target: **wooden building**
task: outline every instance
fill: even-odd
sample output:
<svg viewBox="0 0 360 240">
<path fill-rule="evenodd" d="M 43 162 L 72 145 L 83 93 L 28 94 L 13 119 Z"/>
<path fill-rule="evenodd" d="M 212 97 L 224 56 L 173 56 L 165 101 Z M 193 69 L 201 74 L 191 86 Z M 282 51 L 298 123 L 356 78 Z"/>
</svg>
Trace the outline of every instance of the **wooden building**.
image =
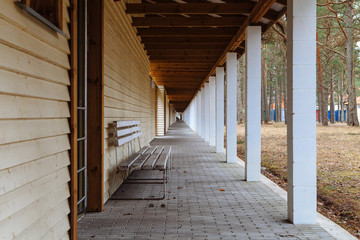
<svg viewBox="0 0 360 240">
<path fill-rule="evenodd" d="M 111 143 L 111 123 L 117 120 L 140 120 L 143 133 L 141 140 L 143 145 L 147 144 L 156 136 L 162 136 L 175 120 L 176 112 L 183 113 L 185 120 L 205 136 L 209 129 L 199 129 L 206 119 L 202 109 L 209 107 L 201 91 L 205 85 L 210 92 L 215 85 L 213 75 L 217 72 L 219 77 L 224 69 L 216 69 L 227 63 L 227 78 L 238 57 L 245 53 L 247 32 L 250 26 L 261 35 L 286 13 L 288 2 L 292 8 L 288 17 L 294 29 L 298 31 L 294 16 L 306 15 L 303 28 L 314 22 L 313 9 L 315 0 L 243 0 L 239 1 L 227 0 L 220 1 L 192 0 L 177 1 L 167 0 L 48 0 L 0 0 L 0 239 L 76 239 L 76 226 L 78 217 L 85 211 L 102 211 L 104 204 L 127 176 L 117 172 L 114 147 Z M 119 148 L 120 162 L 127 157 L 127 149 Z M 312 41 L 312 24 L 304 35 Z M 312 217 L 313 211 L 312 206 L 308 212 Z M 295 221 L 292 212 L 288 217 Z M 304 199 L 312 204 L 314 199 Z M 208 123 L 215 127 L 215 120 Z M 213 139 L 215 134 L 206 137 Z"/>
</svg>

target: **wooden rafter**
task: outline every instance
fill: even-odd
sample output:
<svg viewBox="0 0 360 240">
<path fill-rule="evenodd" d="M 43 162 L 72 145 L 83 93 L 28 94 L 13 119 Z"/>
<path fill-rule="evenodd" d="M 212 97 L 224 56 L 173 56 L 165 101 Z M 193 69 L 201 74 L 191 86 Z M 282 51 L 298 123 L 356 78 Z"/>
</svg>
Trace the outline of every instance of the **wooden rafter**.
<svg viewBox="0 0 360 240">
<path fill-rule="evenodd" d="M 246 14 L 254 7 L 254 3 L 250 1 L 239 1 L 239 3 L 228 3 L 224 4 L 222 3 L 218 4 L 212 3 L 194 3 L 190 4 L 178 3 L 160 3 L 154 4 L 148 3 L 130 3 L 126 4 L 126 13 L 131 14 Z"/>
<path fill-rule="evenodd" d="M 231 40 L 231 37 L 211 36 L 212 37 L 196 36 L 185 36 L 187 37 L 179 36 L 164 36 L 160 37 L 142 37 L 141 39 L 142 43 L 149 44 L 159 44 L 168 43 L 172 44 L 187 43 L 197 44 L 212 43 L 223 44 Z"/>
<path fill-rule="evenodd" d="M 148 50 L 147 53 L 152 56 L 220 56 L 222 52 L 222 50 L 186 50 L 179 49 L 175 50 Z"/>
<path fill-rule="evenodd" d="M 136 27 L 144 26 L 151 27 L 236 27 L 241 25 L 245 21 L 246 17 L 241 16 L 237 17 L 132 17 L 133 22 L 132 25 Z"/>
<path fill-rule="evenodd" d="M 225 43 L 218 43 L 204 44 L 206 43 L 200 44 L 188 43 L 178 44 L 166 43 L 160 44 L 154 43 L 148 44 L 150 43 L 145 43 L 147 44 L 144 44 L 146 50 L 157 50 L 162 49 L 160 50 L 178 49 L 187 50 L 196 49 L 200 50 L 201 49 L 221 49 L 221 50 L 225 48 L 227 44 Z"/>
<path fill-rule="evenodd" d="M 189 61 L 190 62 L 213 62 L 217 60 L 219 58 L 216 56 L 177 56 L 150 56 L 150 61 L 153 60 L 163 60 L 168 61 L 185 62 Z"/>
<path fill-rule="evenodd" d="M 215 71 L 216 67 L 224 65 L 226 53 L 234 51 L 241 55 L 245 52 L 244 40 L 246 27 L 252 25 L 261 26 L 263 32 L 267 31 L 286 11 L 287 0 L 222 0 L 222 4 L 203 0 L 182 0 L 181 2 L 173 0 L 142 0 L 142 3 L 126 3 L 127 13 L 132 15 L 133 26 L 137 27 L 137 35 L 141 37 L 142 42 L 150 60 L 150 74 L 158 85 L 164 85 L 173 106 L 179 111 L 184 110 L 192 99 L 188 96 L 194 96 L 196 92 Z"/>
<path fill-rule="evenodd" d="M 202 86 L 209 77 L 215 73 L 216 67 L 224 64 L 227 51 L 228 52 L 235 51 L 243 40 L 245 39 L 245 33 L 246 27 L 252 24 L 257 24 L 267 12 L 276 1 L 277 0 L 259 0 L 249 15 L 233 38 L 227 46 L 223 52 L 221 56 L 217 61 L 209 73 L 204 80 L 202 84 Z"/>
<path fill-rule="evenodd" d="M 232 37 L 237 32 L 238 28 L 204 28 L 170 28 L 155 28 L 151 27 L 153 28 L 139 28 L 137 34 L 142 37 L 149 36 L 203 36 L 221 36 L 225 37 L 229 36 Z"/>
</svg>

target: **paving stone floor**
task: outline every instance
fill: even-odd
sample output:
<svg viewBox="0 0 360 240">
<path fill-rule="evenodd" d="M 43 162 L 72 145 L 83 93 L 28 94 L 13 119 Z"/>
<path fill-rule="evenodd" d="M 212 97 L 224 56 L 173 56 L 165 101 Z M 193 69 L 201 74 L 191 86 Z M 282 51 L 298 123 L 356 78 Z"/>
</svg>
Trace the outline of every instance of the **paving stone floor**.
<svg viewBox="0 0 360 240">
<path fill-rule="evenodd" d="M 88 213 L 79 221 L 78 230 L 79 239 L 209 239 L 329 239 L 334 239 L 318 225 L 308 225 L 294 226 L 287 221 L 287 209 L 285 201 L 260 182 L 244 182 L 244 170 L 239 164 L 225 164 L 225 154 L 216 154 L 212 148 L 183 123 L 177 122 L 169 130 L 168 134 L 164 137 L 155 139 L 151 145 L 172 145 L 172 167 L 167 196 L 164 200 L 157 201 L 147 200 L 109 200 L 105 205 L 105 210 L 100 213 Z"/>
</svg>

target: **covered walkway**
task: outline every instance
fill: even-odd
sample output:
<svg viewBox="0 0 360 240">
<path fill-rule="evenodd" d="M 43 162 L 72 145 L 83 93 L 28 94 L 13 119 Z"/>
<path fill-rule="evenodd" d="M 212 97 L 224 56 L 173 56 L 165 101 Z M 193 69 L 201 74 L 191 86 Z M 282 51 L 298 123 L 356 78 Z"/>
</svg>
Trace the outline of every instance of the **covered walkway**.
<svg viewBox="0 0 360 240">
<path fill-rule="evenodd" d="M 215 153 L 215 148 L 210 146 L 182 122 L 175 122 L 164 137 L 156 138 L 151 145 L 171 145 L 173 149 L 171 177 L 168 186 L 168 196 L 163 201 L 135 201 L 109 200 L 105 205 L 103 212 L 93 213 L 88 213 L 78 222 L 78 239 L 210 239 L 334 239 L 318 225 L 293 225 L 288 221 L 287 202 L 261 182 L 244 182 L 244 168 L 238 163 L 228 164 L 224 154 Z"/>
</svg>

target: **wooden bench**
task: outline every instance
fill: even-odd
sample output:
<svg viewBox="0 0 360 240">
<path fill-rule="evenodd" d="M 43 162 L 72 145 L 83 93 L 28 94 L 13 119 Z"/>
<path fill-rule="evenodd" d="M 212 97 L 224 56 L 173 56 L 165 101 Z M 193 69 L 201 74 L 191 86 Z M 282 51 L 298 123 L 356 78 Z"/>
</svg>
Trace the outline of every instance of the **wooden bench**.
<svg viewBox="0 0 360 240">
<path fill-rule="evenodd" d="M 166 189 L 166 185 L 169 176 L 171 160 L 171 146 L 147 146 L 141 147 L 140 137 L 142 134 L 140 125 L 140 121 L 113 121 L 113 134 L 116 157 L 116 165 L 118 171 L 139 171 L 143 170 L 162 171 L 162 177 L 154 178 L 128 178 L 125 183 L 132 184 L 163 184 L 164 193 L 161 198 L 156 198 L 152 197 L 148 198 L 120 198 L 123 200 L 129 199 L 144 200 L 160 200 L 165 198 Z M 118 160 L 117 147 L 125 145 L 128 144 L 128 159 L 118 164 Z M 136 152 L 135 151 L 136 140 L 140 150 Z"/>
</svg>

